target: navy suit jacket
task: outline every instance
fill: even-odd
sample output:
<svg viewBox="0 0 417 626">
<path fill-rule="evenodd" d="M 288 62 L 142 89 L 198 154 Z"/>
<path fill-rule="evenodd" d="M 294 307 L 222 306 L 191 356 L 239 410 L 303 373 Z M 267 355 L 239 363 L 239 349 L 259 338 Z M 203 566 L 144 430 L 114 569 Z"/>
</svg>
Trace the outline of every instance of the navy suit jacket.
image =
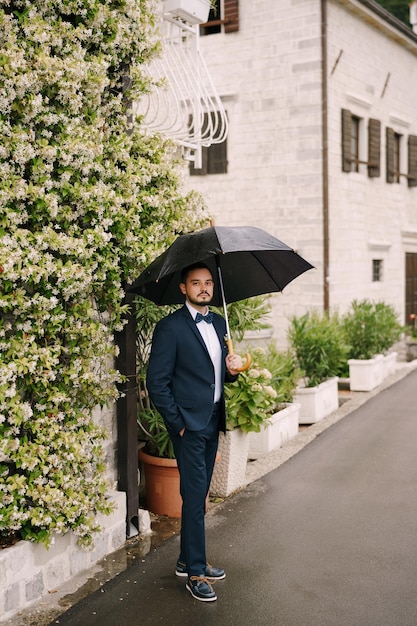
<svg viewBox="0 0 417 626">
<path fill-rule="evenodd" d="M 212 415 L 215 385 L 215 376 L 213 364 L 203 339 L 188 309 L 184 306 L 160 321 L 155 328 L 147 374 L 147 387 L 151 400 L 162 416 L 170 433 L 177 434 L 184 428 L 195 431 L 203 429 L 208 423 Z M 219 338 L 222 350 L 222 382 L 233 382 L 238 376 L 232 376 L 227 372 L 225 361 L 227 350 L 224 338 L 226 333 L 225 320 L 219 315 L 213 314 L 213 324 Z M 226 425 L 225 398 L 224 400 L 223 385 L 220 403 L 220 430 L 225 431 Z"/>
</svg>

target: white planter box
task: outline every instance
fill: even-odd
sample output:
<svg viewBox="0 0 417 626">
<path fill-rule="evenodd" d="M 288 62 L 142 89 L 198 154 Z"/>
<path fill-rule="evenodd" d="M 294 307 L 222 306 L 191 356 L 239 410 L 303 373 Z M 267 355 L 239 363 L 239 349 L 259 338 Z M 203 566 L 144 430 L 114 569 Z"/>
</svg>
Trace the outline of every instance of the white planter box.
<svg viewBox="0 0 417 626">
<path fill-rule="evenodd" d="M 391 352 L 384 356 L 385 374 L 385 376 L 388 376 L 392 374 L 395 370 L 395 366 L 397 359 L 397 352 Z"/>
<path fill-rule="evenodd" d="M 210 4 L 209 0 L 164 0 L 164 13 L 169 13 L 184 20 L 190 24 L 201 24 L 207 22 L 210 9 Z"/>
<path fill-rule="evenodd" d="M 216 462 L 210 488 L 210 494 L 218 496 L 225 497 L 237 490 L 245 484 L 246 466 L 247 466 L 249 439 L 248 434 L 238 428 L 231 431 L 227 431 L 225 435 L 221 433 L 219 438 L 218 459 Z"/>
<path fill-rule="evenodd" d="M 279 448 L 286 442 L 298 434 L 298 430 L 300 405 L 295 403 L 291 403 L 281 410 L 271 416 L 269 420 L 269 424 L 261 427 L 261 431 L 257 433 L 253 432 L 249 433 L 249 448 L 248 459 L 256 459 L 266 454 L 275 449 Z"/>
<path fill-rule="evenodd" d="M 376 355 L 374 358 L 361 360 L 362 359 L 350 359 L 348 362 L 349 367 L 350 389 L 353 391 L 370 391 L 379 385 L 382 381 L 384 377 L 384 355 Z"/>
<path fill-rule="evenodd" d="M 299 403 L 300 405 L 299 424 L 312 424 L 317 422 L 337 409 L 339 405 L 338 398 L 338 377 L 334 377 L 322 383 L 316 387 L 307 388 L 309 387 L 297 388 L 294 397 L 294 402 Z"/>
</svg>

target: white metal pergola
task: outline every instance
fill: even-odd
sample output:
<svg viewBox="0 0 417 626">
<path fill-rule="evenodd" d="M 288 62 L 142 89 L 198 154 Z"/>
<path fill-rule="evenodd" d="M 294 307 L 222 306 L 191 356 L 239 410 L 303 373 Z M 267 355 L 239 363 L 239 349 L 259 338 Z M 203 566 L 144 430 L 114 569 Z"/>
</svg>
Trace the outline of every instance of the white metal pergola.
<svg viewBox="0 0 417 626">
<path fill-rule="evenodd" d="M 152 92 L 133 104 L 133 114 L 141 116 L 142 124 L 151 131 L 160 132 L 176 141 L 182 148 L 184 158 L 193 162 L 196 169 L 201 167 L 202 147 L 223 142 L 228 134 L 228 123 L 221 99 L 214 85 L 200 50 L 199 24 L 206 21 L 207 17 L 200 19 L 194 15 L 189 15 L 177 9 L 165 9 L 181 4 L 166 0 L 162 4 L 163 10 L 160 16 L 160 26 L 162 37 L 162 52 L 159 58 L 155 59 L 146 69 L 155 86 Z"/>
</svg>

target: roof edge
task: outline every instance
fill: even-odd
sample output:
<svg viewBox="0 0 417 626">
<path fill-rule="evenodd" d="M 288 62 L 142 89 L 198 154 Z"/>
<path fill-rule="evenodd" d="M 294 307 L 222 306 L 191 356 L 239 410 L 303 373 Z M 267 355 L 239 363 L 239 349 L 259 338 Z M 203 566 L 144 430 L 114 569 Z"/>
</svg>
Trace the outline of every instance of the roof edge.
<svg viewBox="0 0 417 626">
<path fill-rule="evenodd" d="M 410 40 L 417 44 L 417 33 L 414 32 L 411 27 L 407 27 L 404 23 L 388 11 L 374 0 L 357 0 L 357 2 L 363 5 L 369 9 L 397 30 L 398 30 Z"/>
</svg>

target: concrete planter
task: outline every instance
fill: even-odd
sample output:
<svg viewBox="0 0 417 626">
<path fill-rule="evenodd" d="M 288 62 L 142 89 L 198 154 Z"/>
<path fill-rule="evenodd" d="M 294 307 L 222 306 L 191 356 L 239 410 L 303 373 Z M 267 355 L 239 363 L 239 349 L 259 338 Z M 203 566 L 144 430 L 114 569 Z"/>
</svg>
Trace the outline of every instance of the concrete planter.
<svg viewBox="0 0 417 626">
<path fill-rule="evenodd" d="M 252 432 L 248 434 L 249 442 L 249 446 L 248 459 L 256 459 L 282 446 L 284 443 L 298 434 L 300 404 L 294 403 L 289 403 L 286 407 L 272 415 L 267 425 L 261 427 L 261 431 L 258 433 Z"/>
<path fill-rule="evenodd" d="M 164 0 L 164 13 L 168 12 L 184 20 L 190 24 L 201 24 L 207 22 L 210 9 L 210 4 L 209 0 Z"/>
<path fill-rule="evenodd" d="M 385 377 L 386 377 L 392 374 L 395 370 L 395 366 L 397 359 L 397 352 L 391 352 L 384 356 Z"/>
<path fill-rule="evenodd" d="M 369 391 L 375 388 L 381 383 L 385 376 L 384 359 L 384 355 L 377 355 L 371 359 L 350 359 L 348 362 L 349 367 L 350 389 L 353 391 Z"/>
<path fill-rule="evenodd" d="M 311 424 L 319 421 L 338 408 L 338 377 L 334 377 L 323 382 L 315 387 L 298 387 L 294 395 L 294 402 L 299 403 L 300 405 L 299 424 Z"/>
<path fill-rule="evenodd" d="M 226 497 L 237 490 L 245 484 L 245 478 L 248 455 L 249 439 L 248 434 L 238 428 L 231 431 L 227 431 L 225 435 L 221 432 L 219 440 L 219 457 L 214 469 L 210 490 L 210 494 L 221 497 Z"/>
</svg>

